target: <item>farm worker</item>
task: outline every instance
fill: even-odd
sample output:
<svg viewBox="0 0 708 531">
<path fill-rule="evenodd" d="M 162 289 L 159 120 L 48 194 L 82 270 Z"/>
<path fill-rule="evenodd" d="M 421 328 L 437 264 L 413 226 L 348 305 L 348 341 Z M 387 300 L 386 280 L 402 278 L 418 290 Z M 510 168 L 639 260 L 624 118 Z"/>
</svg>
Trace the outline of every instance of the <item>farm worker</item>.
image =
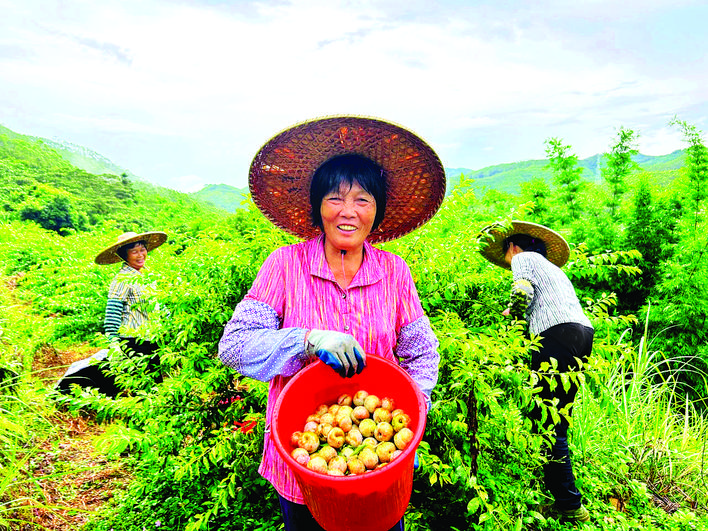
<svg viewBox="0 0 708 531">
<path fill-rule="evenodd" d="M 122 262 L 122 266 L 110 283 L 104 321 L 105 334 L 116 348 L 120 348 L 130 357 L 139 356 L 147 358 L 146 372 L 153 373 L 157 384 L 163 380 L 159 371 L 160 359 L 156 351 L 158 345 L 146 337 L 147 332 L 149 299 L 155 288 L 147 283 L 143 273 L 148 252 L 162 245 L 167 239 L 166 233 L 153 231 L 144 233 L 126 232 L 117 237 L 116 241 L 96 256 L 95 263 L 101 265 Z"/>
<path fill-rule="evenodd" d="M 445 172 L 435 152 L 415 134 L 397 125 L 371 118 L 335 115 L 298 124 L 273 137 L 257 152 L 250 169 L 249 184 L 254 203 L 273 224 L 306 241 L 277 249 L 264 262 L 248 294 L 238 303 L 219 344 L 219 359 L 242 374 L 269 383 L 264 452 L 259 471 L 277 490 L 286 530 L 321 530 L 304 503 L 304 498 L 289 467 L 278 454 L 270 433 L 273 408 L 280 393 L 291 377 L 318 358 L 346 378 L 364 369 L 367 352 L 399 363 L 416 382 L 430 406 L 430 396 L 438 377 L 438 341 L 423 311 L 409 268 L 402 258 L 371 245 L 401 237 L 426 223 L 438 210 L 445 193 Z M 404 529 L 402 520 L 392 529 Z"/>
<path fill-rule="evenodd" d="M 582 369 L 577 360 L 586 363 L 591 353 L 594 329 L 583 311 L 570 280 L 561 269 L 569 257 L 569 246 L 561 235 L 542 225 L 520 221 L 511 221 L 511 228 L 498 224 L 490 225 L 480 232 L 480 251 L 485 258 L 496 265 L 513 270 L 513 284 L 510 304 L 503 313 L 519 319 L 526 319 L 530 334 L 540 337 L 540 349 L 532 351 L 530 368 L 539 372 L 542 364 L 556 360 L 558 372 L 576 371 Z M 555 378 L 556 384 L 553 390 L 545 377 L 540 380 L 541 391 L 539 395 L 546 403 L 558 398 L 557 409 L 569 407 L 567 417 L 562 415 L 559 423 L 554 426 L 555 439 L 551 448 L 550 460 L 544 467 L 544 483 L 554 498 L 556 508 L 565 520 L 587 521 L 590 517 L 588 510 L 583 506 L 581 494 L 576 487 L 569 451 L 567 435 L 572 407 L 578 388 L 574 381 L 566 391 L 559 377 Z M 541 420 L 541 410 L 535 407 L 530 415 L 537 421 Z"/>
</svg>

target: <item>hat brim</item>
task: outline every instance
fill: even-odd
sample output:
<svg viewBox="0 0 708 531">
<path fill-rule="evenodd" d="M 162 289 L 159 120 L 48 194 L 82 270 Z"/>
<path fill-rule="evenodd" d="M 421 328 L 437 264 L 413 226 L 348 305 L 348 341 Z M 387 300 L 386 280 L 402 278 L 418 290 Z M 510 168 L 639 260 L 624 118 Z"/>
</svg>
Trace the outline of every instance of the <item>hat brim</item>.
<svg viewBox="0 0 708 531">
<path fill-rule="evenodd" d="M 162 245 L 167 239 L 167 234 L 159 231 L 150 231 L 136 235 L 116 243 L 107 248 L 97 255 L 94 262 L 99 265 L 104 265 L 111 264 L 123 261 L 121 257 L 115 252 L 122 246 L 139 241 L 145 241 L 147 250 L 149 252 Z"/>
<path fill-rule="evenodd" d="M 445 172 L 440 160 L 432 148 L 417 135 L 399 125 L 373 118 L 356 116 L 330 116 L 297 124 L 276 135 L 261 148 L 252 161 L 249 176 L 249 188 L 255 204 L 270 221 L 287 232 L 304 239 L 310 239 L 320 234 L 319 228 L 313 226 L 311 218 L 310 193 L 311 180 L 317 168 L 336 155 L 357 153 L 371 159 L 383 168 L 387 184 L 387 202 L 385 215 L 379 226 L 367 238 L 372 244 L 399 238 L 424 224 L 436 213 L 445 195 Z"/>
<path fill-rule="evenodd" d="M 510 226 L 506 226 L 500 223 L 494 223 L 481 230 L 478 236 L 479 251 L 489 262 L 509 270 L 511 265 L 506 262 L 503 247 L 503 242 L 507 237 L 517 234 L 525 234 L 541 240 L 545 243 L 547 254 L 546 258 L 552 263 L 559 267 L 564 266 L 569 257 L 570 249 L 566 240 L 558 233 L 543 225 L 523 221 L 513 220 Z"/>
</svg>

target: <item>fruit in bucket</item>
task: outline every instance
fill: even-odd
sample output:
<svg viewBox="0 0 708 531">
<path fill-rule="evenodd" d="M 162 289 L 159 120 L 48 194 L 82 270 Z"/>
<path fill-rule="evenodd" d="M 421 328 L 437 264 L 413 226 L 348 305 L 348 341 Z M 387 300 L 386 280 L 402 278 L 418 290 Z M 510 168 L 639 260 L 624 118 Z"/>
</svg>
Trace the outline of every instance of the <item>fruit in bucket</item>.
<svg viewBox="0 0 708 531">
<path fill-rule="evenodd" d="M 352 411 L 351 415 L 352 419 L 356 424 L 360 424 L 361 421 L 370 417 L 369 411 L 366 407 L 362 405 L 357 405 Z"/>
<path fill-rule="evenodd" d="M 394 452 L 396 451 L 396 447 L 394 443 L 389 441 L 379 444 L 376 448 L 376 453 L 380 463 L 387 463 L 391 461 L 393 457 Z"/>
<path fill-rule="evenodd" d="M 304 449 L 311 454 L 315 452 L 319 447 L 320 442 L 318 436 L 314 432 L 308 431 L 304 431 L 300 437 L 298 443 L 299 447 Z"/>
<path fill-rule="evenodd" d="M 322 457 L 318 455 L 311 457 L 307 464 L 307 468 L 315 472 L 324 474 L 327 473 L 327 464 L 326 460 Z"/>
<path fill-rule="evenodd" d="M 414 450 L 424 432 L 426 416 L 425 397 L 408 373 L 394 361 L 374 355 L 367 358 L 367 368 L 350 379 L 339 378 L 326 364 L 318 362 L 310 364 L 292 378 L 279 396 L 274 409 L 271 429 L 276 449 L 280 456 L 291 469 L 310 511 L 322 528 L 334 531 L 385 531 L 395 525 L 405 513 L 410 499 L 414 477 Z M 353 448 L 347 444 L 339 450 L 339 454 L 350 458 L 345 477 L 316 473 L 295 462 L 291 456 L 290 438 L 293 431 L 302 430 L 306 417 L 311 414 L 320 402 L 333 403 L 344 392 L 354 395 L 360 389 L 379 396 L 393 398 L 397 408 L 405 410 L 412 418 L 410 427 L 415 433 L 414 439 L 405 451 L 388 463 L 380 463 L 372 470 L 362 469 L 358 456 L 364 446 Z M 373 439 L 373 445 L 383 444 Z"/>
<path fill-rule="evenodd" d="M 402 428 L 406 428 L 410 423 L 410 416 L 403 412 L 401 412 L 392 417 L 391 423 L 394 431 L 399 432 Z"/>
<path fill-rule="evenodd" d="M 310 454 L 306 449 L 298 447 L 292 451 L 291 455 L 295 461 L 304 466 L 309 462 L 310 458 Z"/>
<path fill-rule="evenodd" d="M 413 431 L 408 428 L 403 428 L 395 434 L 394 438 L 394 442 L 397 448 L 401 450 L 405 450 L 413 439 L 414 435 Z"/>
<path fill-rule="evenodd" d="M 327 442 L 331 448 L 338 449 L 342 447 L 345 443 L 346 438 L 343 429 L 339 427 L 333 427 L 329 432 L 327 436 Z"/>
<path fill-rule="evenodd" d="M 369 412 L 372 415 L 376 409 L 381 406 L 381 401 L 379 397 L 372 394 L 366 396 L 363 404 Z"/>
<path fill-rule="evenodd" d="M 376 452 L 373 447 L 367 446 L 362 449 L 359 455 L 359 458 L 366 468 L 370 470 L 374 469 L 379 464 L 379 460 Z"/>
<path fill-rule="evenodd" d="M 373 436 L 377 423 L 372 419 L 368 418 L 361 421 L 359 425 L 359 430 L 365 438 Z"/>
<path fill-rule="evenodd" d="M 408 427 L 411 419 L 402 409 L 394 409 L 394 399 L 390 397 L 381 398 L 360 388 L 353 396 L 346 394 L 339 395 L 336 403 L 329 404 L 323 403 L 317 406 L 315 412 L 307 416 L 303 431 L 297 430 L 291 434 L 290 442 L 293 447 L 291 455 L 297 463 L 315 472 L 334 476 L 362 474 L 386 465 L 409 446 L 414 436 L 413 431 Z"/>
<path fill-rule="evenodd" d="M 374 421 L 378 423 L 383 422 L 387 422 L 387 423 L 391 422 L 392 418 L 391 413 L 389 410 L 382 407 L 378 407 L 380 408 L 375 409 L 372 417 Z"/>
<path fill-rule="evenodd" d="M 363 441 L 363 437 L 359 429 L 353 428 L 345 434 L 345 443 L 350 446 L 355 448 L 361 445 Z"/>
<path fill-rule="evenodd" d="M 368 392 L 364 390 L 358 390 L 353 396 L 353 404 L 356 406 L 363 406 L 365 398 L 368 396 Z"/>
<path fill-rule="evenodd" d="M 393 428 L 390 423 L 386 422 L 379 422 L 376 426 L 374 432 L 374 436 L 377 441 L 382 442 L 389 441 L 393 438 L 394 432 Z"/>
<path fill-rule="evenodd" d="M 341 395 L 340 395 L 337 401 L 337 403 L 341 406 L 351 406 L 353 402 L 352 396 L 346 393 L 345 393 Z"/>
</svg>

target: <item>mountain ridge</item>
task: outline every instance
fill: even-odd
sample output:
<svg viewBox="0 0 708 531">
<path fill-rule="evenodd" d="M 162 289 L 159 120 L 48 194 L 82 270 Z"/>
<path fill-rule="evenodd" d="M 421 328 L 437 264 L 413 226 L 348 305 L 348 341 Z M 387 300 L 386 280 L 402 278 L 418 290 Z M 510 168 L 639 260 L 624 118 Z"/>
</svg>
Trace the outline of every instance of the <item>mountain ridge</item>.
<svg viewBox="0 0 708 531">
<path fill-rule="evenodd" d="M 548 165 L 548 159 L 532 159 L 523 161 L 502 163 L 475 170 L 468 168 L 444 168 L 446 176 L 446 196 L 459 184 L 463 174 L 467 184 L 479 194 L 489 189 L 515 194 L 519 193 L 521 184 L 538 177 L 552 183 L 553 175 Z M 20 134 L 0 125 L 0 133 L 12 138 L 17 138 L 40 142 L 56 152 L 70 164 L 91 174 L 123 176 L 146 185 L 156 185 L 147 178 L 135 174 L 97 152 L 89 148 L 61 140 L 50 140 L 45 138 Z M 207 184 L 195 192 L 182 192 L 187 195 L 211 204 L 222 210 L 232 213 L 247 206 L 244 202 L 250 197 L 248 187 L 241 188 L 222 183 L 220 184 Z M 669 176 L 684 165 L 685 150 L 676 150 L 669 154 L 657 156 L 638 154 L 632 158 L 644 172 L 663 172 Z M 593 183 L 600 183 L 602 179 L 601 171 L 605 154 L 599 153 L 578 161 L 578 165 L 583 169 L 582 178 Z"/>
</svg>

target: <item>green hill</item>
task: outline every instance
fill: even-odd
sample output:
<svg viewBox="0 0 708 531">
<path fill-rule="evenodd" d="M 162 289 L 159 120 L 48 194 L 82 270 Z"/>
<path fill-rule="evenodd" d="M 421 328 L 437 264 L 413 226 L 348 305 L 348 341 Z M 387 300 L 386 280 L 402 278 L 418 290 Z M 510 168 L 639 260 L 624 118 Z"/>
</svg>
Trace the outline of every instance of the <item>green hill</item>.
<svg viewBox="0 0 708 531">
<path fill-rule="evenodd" d="M 38 137 L 16 133 L 0 125 L 0 135 L 6 135 L 9 139 L 33 141 L 39 142 L 52 149 L 61 157 L 72 165 L 89 173 L 96 175 L 100 175 L 107 174 L 120 176 L 124 174 L 128 176 L 131 180 L 140 181 L 146 180 L 134 174 L 129 170 L 122 168 L 104 156 L 88 148 L 64 141 L 56 141 Z"/>
<path fill-rule="evenodd" d="M 446 173 L 448 180 L 447 188 L 448 192 L 459 184 L 461 175 L 472 182 L 470 186 L 477 192 L 489 189 L 516 194 L 520 191 L 519 185 L 534 178 L 539 177 L 551 183 L 553 179 L 552 171 L 547 167 L 548 161 L 544 159 L 502 164 L 488 167 L 478 170 L 473 170 L 465 168 L 446 168 Z M 670 154 L 659 156 L 651 156 L 639 154 L 632 158 L 639 167 L 635 172 L 645 172 L 654 175 L 657 182 L 664 182 L 674 178 L 679 168 L 683 167 L 685 159 L 685 150 L 678 150 Z M 603 156 L 599 154 L 579 161 L 579 165 L 583 168 L 583 178 L 589 182 L 600 183 L 602 179 L 601 172 L 603 165 Z"/>
<path fill-rule="evenodd" d="M 250 193 L 248 188 L 236 188 L 232 186 L 223 184 L 211 184 L 192 194 L 191 195 L 201 200 L 212 204 L 219 208 L 229 212 L 234 212 L 237 210 L 246 208 L 244 201 L 250 198 Z"/>
<path fill-rule="evenodd" d="M 154 185 L 89 149 L 69 143 L 19 134 L 0 125 L 0 177 L 4 178 L 0 186 L 0 200 L 6 217 L 15 211 L 29 219 L 38 216 L 37 211 L 52 203 L 84 215 L 84 221 L 76 220 L 77 226 L 88 226 L 96 223 L 101 219 L 111 219 L 125 223 L 147 224 L 151 216 L 167 213 L 159 209 L 163 201 L 178 206 L 178 210 L 191 209 L 225 213 L 244 209 L 249 196 L 248 188 L 238 188 L 223 184 L 211 184 L 194 193 L 183 193 Z M 464 168 L 445 168 L 448 194 L 458 185 L 463 174 L 477 194 L 489 189 L 518 195 L 522 183 L 538 177 L 552 183 L 553 177 L 545 159 L 501 164 L 475 170 Z M 634 159 L 639 168 L 635 173 L 643 172 L 650 173 L 654 182 L 660 184 L 672 180 L 684 163 L 686 152 L 679 150 L 663 156 L 636 155 Z M 585 181 L 601 183 L 602 154 L 598 154 L 579 161 Z M 179 215 L 179 211 L 172 211 L 172 215 Z"/>
<path fill-rule="evenodd" d="M 165 224 L 191 220 L 203 215 L 221 215 L 226 214 L 214 206 L 188 194 L 182 193 L 145 182 L 131 180 L 125 171 L 118 175 L 107 171 L 110 166 L 117 167 L 101 156 L 94 157 L 98 168 L 106 173 L 99 174 L 91 173 L 69 162 L 66 147 L 60 152 L 44 139 L 18 134 L 2 126 L 0 130 L 0 220 L 19 219 L 33 221 L 48 229 L 64 234 L 74 230 L 88 230 L 94 225 L 108 223 L 130 230 L 153 229 Z M 88 150 L 81 156 L 86 161 Z"/>
</svg>

